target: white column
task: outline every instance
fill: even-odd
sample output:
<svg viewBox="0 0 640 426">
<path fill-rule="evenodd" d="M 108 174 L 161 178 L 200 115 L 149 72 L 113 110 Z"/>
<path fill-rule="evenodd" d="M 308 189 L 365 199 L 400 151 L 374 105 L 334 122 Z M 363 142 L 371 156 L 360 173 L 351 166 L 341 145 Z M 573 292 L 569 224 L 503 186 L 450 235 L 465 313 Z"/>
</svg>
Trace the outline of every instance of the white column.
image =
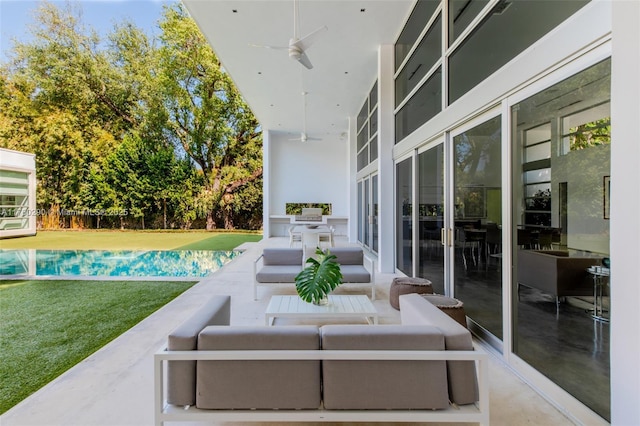
<svg viewBox="0 0 640 426">
<path fill-rule="evenodd" d="M 378 145 L 379 179 L 378 197 L 379 211 L 378 226 L 379 238 L 378 253 L 379 259 L 378 263 L 380 272 L 385 273 L 395 273 L 395 223 L 394 219 L 395 201 L 394 176 L 393 149 L 395 142 L 395 135 L 394 130 L 395 122 L 393 113 L 394 107 L 394 45 L 380 45 L 378 55 Z"/>
<path fill-rule="evenodd" d="M 348 237 L 351 243 L 357 242 L 358 210 L 357 185 L 356 179 L 357 169 L 357 117 L 349 117 L 348 140 L 348 146 L 346 158 L 349 178 L 349 202 Z"/>
<path fill-rule="evenodd" d="M 640 405 L 637 400 L 640 393 L 640 286 L 639 282 L 640 248 L 640 223 L 638 219 L 640 210 L 640 130 L 638 124 L 640 116 L 640 82 L 638 78 L 640 74 L 640 1 L 612 1 L 612 75 L 611 94 L 612 132 L 611 155 L 611 205 L 610 242 L 612 265 L 611 290 L 611 408 L 612 414 L 611 425 L 640 425 Z"/>
<path fill-rule="evenodd" d="M 263 132 L 263 238 L 268 238 L 271 236 L 270 217 L 271 210 L 270 205 L 270 161 L 270 139 L 271 133 L 269 129 L 265 129 Z"/>
</svg>

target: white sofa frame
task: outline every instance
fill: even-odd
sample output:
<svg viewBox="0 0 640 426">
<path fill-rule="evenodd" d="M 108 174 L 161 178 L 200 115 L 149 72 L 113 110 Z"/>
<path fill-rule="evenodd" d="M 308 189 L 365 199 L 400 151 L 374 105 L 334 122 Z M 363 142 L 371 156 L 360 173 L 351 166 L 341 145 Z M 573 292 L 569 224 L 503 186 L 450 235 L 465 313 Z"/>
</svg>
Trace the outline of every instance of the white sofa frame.
<svg viewBox="0 0 640 426">
<path fill-rule="evenodd" d="M 165 347 L 154 354 L 155 422 L 156 426 L 163 426 L 165 422 L 178 421 L 276 422 L 294 422 L 298 421 L 335 422 L 476 422 L 482 425 L 489 425 L 490 415 L 489 405 L 488 354 L 477 346 L 474 351 L 408 351 L 386 350 L 240 350 L 218 351 L 167 351 Z M 321 407 L 315 410 L 206 410 L 193 407 L 174 406 L 166 403 L 164 370 L 168 361 L 187 361 L 189 360 L 430 360 L 475 361 L 478 375 L 478 401 L 474 404 L 459 406 L 451 403 L 447 409 L 441 410 L 326 410 Z"/>
<path fill-rule="evenodd" d="M 375 285 L 375 268 L 374 261 L 365 255 L 363 257 L 363 265 L 370 275 L 370 282 L 345 282 L 339 285 L 348 285 L 368 287 L 371 289 L 371 301 L 375 300 L 375 294 L 376 290 Z M 272 282 L 266 283 L 258 282 L 257 279 L 258 265 L 263 257 L 262 253 L 253 263 L 253 292 L 254 300 L 258 300 L 258 288 L 259 286 L 288 285 L 295 284 L 295 281 L 288 282 L 270 283 Z M 304 263 L 301 267 L 301 271 L 304 267 Z"/>
</svg>

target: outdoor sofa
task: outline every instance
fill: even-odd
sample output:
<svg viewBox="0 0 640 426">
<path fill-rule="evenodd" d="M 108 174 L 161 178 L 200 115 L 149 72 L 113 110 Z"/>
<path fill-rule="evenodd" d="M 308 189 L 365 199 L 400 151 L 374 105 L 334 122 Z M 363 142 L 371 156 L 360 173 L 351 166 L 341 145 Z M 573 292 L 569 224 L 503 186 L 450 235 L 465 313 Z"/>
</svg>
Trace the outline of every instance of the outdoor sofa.
<svg viewBox="0 0 640 426">
<path fill-rule="evenodd" d="M 425 422 L 476 422 L 483 425 L 489 425 L 489 395 L 487 353 L 474 348 L 468 331 L 418 294 L 400 296 L 402 324 L 376 325 L 276 326 L 230 326 L 230 296 L 215 296 L 192 317 L 168 336 L 168 344 L 155 354 L 155 421 L 158 426 L 168 421 L 227 421 L 250 422 L 326 421 Z"/>
<path fill-rule="evenodd" d="M 260 256 L 255 260 L 253 265 L 254 287 L 254 300 L 258 299 L 258 286 L 267 286 L 277 284 L 295 284 L 295 278 L 303 269 L 305 260 L 302 248 L 265 248 Z M 354 284 L 371 288 L 371 300 L 375 300 L 375 275 L 373 261 L 366 257 L 361 247 L 335 247 L 330 249 L 330 253 L 337 257 L 336 261 L 340 264 L 344 284 Z"/>
<path fill-rule="evenodd" d="M 593 282 L 587 271 L 590 266 L 602 264 L 602 257 L 584 257 L 570 256 L 568 251 L 546 250 L 527 250 L 519 249 L 518 254 L 518 268 L 517 272 L 518 294 L 521 285 L 539 290 L 556 298 L 556 310 L 559 310 L 560 298 L 568 296 L 593 296 Z"/>
</svg>

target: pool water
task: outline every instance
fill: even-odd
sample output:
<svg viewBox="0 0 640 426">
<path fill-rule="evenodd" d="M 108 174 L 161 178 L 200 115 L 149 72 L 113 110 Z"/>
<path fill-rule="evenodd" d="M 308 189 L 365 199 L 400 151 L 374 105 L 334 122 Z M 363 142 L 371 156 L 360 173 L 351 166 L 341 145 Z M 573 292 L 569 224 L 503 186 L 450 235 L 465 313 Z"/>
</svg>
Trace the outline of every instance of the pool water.
<svg viewBox="0 0 640 426">
<path fill-rule="evenodd" d="M 177 250 L 171 251 L 98 250 L 0 250 L 0 275 L 13 275 L 67 277 L 194 277 L 203 277 L 219 269 L 238 255 L 240 251 Z"/>
</svg>

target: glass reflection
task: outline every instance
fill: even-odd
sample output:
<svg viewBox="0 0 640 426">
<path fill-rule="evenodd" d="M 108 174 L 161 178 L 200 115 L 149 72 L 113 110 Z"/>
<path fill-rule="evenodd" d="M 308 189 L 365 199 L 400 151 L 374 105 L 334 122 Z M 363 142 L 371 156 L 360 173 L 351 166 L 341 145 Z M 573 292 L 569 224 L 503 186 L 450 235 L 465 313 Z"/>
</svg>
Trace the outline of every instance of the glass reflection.
<svg viewBox="0 0 640 426">
<path fill-rule="evenodd" d="M 412 211 L 413 197 L 412 192 L 413 188 L 412 179 L 412 159 L 410 158 L 401 162 L 396 165 L 396 215 L 397 219 L 396 242 L 396 267 L 408 276 L 413 276 L 412 245 Z"/>
<path fill-rule="evenodd" d="M 444 152 L 443 145 L 441 144 L 418 155 L 419 181 L 419 233 L 420 243 L 418 276 L 429 279 L 432 283 L 433 291 L 440 294 L 445 294 L 444 277 L 444 263 L 445 247 L 441 243 L 441 234 L 444 224 L 445 209 L 444 200 Z"/>
<path fill-rule="evenodd" d="M 454 281 L 455 297 L 464 302 L 466 314 L 479 326 L 498 338 L 502 339 L 502 297 L 501 262 L 502 257 L 501 178 L 501 117 L 498 116 L 454 137 L 455 169 L 454 219 L 455 223 L 455 260 Z"/>
<path fill-rule="evenodd" d="M 513 171 L 513 233 L 518 236 L 514 242 L 513 311 L 514 334 L 513 352 L 604 418 L 610 420 L 609 349 L 609 323 L 592 318 L 593 303 L 602 304 L 601 317 L 606 317 L 610 308 L 608 280 L 587 272 L 592 266 L 601 267 L 603 258 L 609 258 L 609 225 L 607 195 L 609 190 L 611 129 L 610 120 L 610 60 L 606 60 L 519 103 L 512 108 L 512 127 L 514 146 Z M 530 155 L 529 148 L 547 144 L 545 156 Z M 541 135 L 540 129 L 545 129 L 545 135 Z M 596 289 L 599 297 L 594 300 Z"/>
</svg>

